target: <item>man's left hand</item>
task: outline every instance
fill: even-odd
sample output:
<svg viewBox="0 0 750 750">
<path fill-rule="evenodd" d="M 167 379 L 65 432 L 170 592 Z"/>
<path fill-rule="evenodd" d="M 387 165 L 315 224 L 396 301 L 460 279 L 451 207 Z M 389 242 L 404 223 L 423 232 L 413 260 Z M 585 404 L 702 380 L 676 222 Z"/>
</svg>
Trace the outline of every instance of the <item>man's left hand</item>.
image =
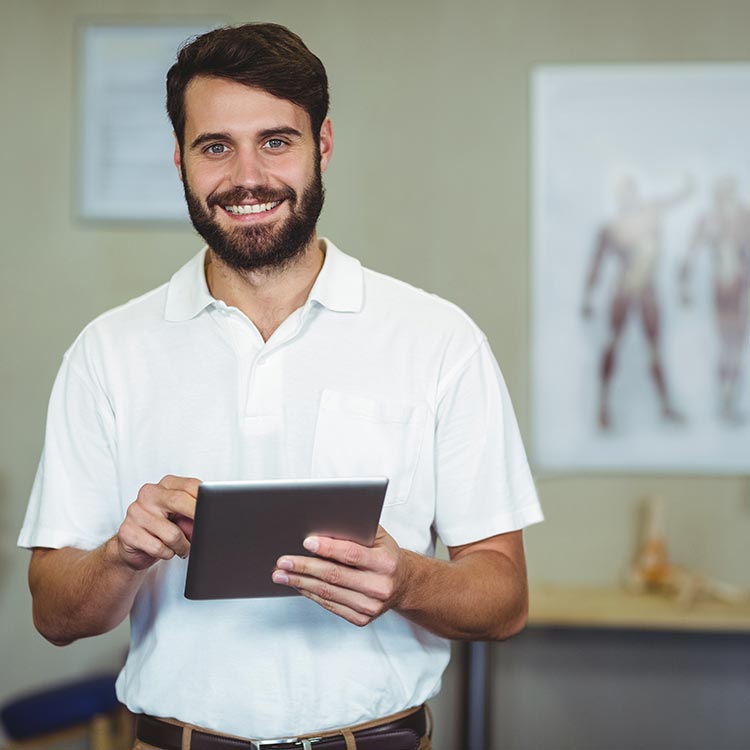
<svg viewBox="0 0 750 750">
<path fill-rule="evenodd" d="M 372 548 L 352 542 L 325 537 L 308 537 L 304 543 L 305 548 L 317 557 L 287 556 L 280 557 L 272 576 L 274 583 L 295 587 L 300 593 L 333 613 L 358 626 L 366 625 L 383 613 L 397 605 L 405 589 L 407 577 L 407 556 L 390 535 L 380 525 Z"/>
</svg>

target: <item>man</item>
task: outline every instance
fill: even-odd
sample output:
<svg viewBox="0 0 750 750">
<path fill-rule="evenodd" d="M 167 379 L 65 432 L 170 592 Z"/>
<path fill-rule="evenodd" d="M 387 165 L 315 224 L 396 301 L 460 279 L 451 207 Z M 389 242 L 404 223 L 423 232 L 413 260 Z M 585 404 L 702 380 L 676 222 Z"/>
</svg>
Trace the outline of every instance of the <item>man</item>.
<svg viewBox="0 0 750 750">
<path fill-rule="evenodd" d="M 55 644 L 108 631 L 130 614 L 132 647 L 118 683 L 119 698 L 138 714 L 140 743 L 167 748 L 236 748 L 225 735 L 269 742 L 264 747 L 372 748 L 431 747 L 422 704 L 438 691 L 451 640 L 509 638 L 526 623 L 527 593 L 521 528 L 542 518 L 505 386 L 484 336 L 462 312 L 444 301 L 372 271 L 315 234 L 323 199 L 321 176 L 330 161 L 333 146 L 325 69 L 296 35 L 272 23 L 211 31 L 182 49 L 167 78 L 167 106 L 177 139 L 174 157 L 193 223 L 208 245 L 167 284 L 100 317 L 87 327 L 66 354 L 51 397 L 45 448 L 19 544 L 34 549 L 29 573 L 36 627 Z M 305 540 L 314 557 L 282 556 L 272 576 L 277 585 L 295 587 L 303 597 L 195 602 L 182 596 L 198 480 L 374 475 L 391 478 L 377 538 L 372 548 L 326 538 Z M 451 561 L 433 560 L 436 534 L 448 545 Z"/>
<path fill-rule="evenodd" d="M 736 178 L 727 175 L 716 181 L 713 206 L 701 214 L 695 224 L 688 249 L 679 272 L 682 302 L 687 305 L 691 304 L 690 286 L 693 264 L 698 253 L 704 248 L 709 248 L 712 263 L 713 299 L 719 342 L 718 384 L 719 388 L 719 414 L 721 419 L 730 424 L 739 424 L 744 420 L 738 407 L 743 380 L 741 376 L 742 357 L 748 330 L 748 306 L 750 295 L 750 209 L 740 201 Z"/>
<path fill-rule="evenodd" d="M 646 200 L 642 198 L 633 178 L 625 178 L 618 187 L 618 214 L 599 230 L 593 261 L 587 277 L 582 314 L 589 319 L 593 315 L 592 297 L 606 256 L 614 256 L 620 264 L 609 312 L 610 335 L 601 358 L 598 418 L 599 427 L 606 430 L 611 428 L 611 382 L 615 373 L 618 351 L 628 316 L 639 313 L 649 349 L 650 369 L 661 407 L 661 416 L 665 421 L 680 422 L 682 417 L 672 404 L 662 361 L 660 312 L 656 286 L 659 257 L 662 251 L 661 227 L 665 213 L 685 200 L 692 193 L 692 185 L 687 181 L 683 189 L 674 195 L 661 199 Z"/>
</svg>

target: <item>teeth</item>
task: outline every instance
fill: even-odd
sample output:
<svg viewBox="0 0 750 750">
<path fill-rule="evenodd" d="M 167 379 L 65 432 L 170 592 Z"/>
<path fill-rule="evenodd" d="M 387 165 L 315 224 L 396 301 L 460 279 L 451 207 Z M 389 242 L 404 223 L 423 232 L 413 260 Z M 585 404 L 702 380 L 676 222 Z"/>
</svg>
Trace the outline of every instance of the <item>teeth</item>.
<svg viewBox="0 0 750 750">
<path fill-rule="evenodd" d="M 225 210 L 235 215 L 250 214 L 255 214 L 268 211 L 279 205 L 280 201 L 270 203 L 250 205 L 224 206 Z"/>
</svg>

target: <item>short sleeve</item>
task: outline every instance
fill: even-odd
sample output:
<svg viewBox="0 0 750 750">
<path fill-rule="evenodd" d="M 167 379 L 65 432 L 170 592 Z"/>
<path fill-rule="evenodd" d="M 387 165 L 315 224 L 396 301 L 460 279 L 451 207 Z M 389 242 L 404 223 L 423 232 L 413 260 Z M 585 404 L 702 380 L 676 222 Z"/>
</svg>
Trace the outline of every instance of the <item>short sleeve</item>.
<svg viewBox="0 0 750 750">
<path fill-rule="evenodd" d="M 436 531 L 446 546 L 457 546 L 515 530 L 543 520 L 543 516 L 506 385 L 487 341 L 483 339 L 476 350 L 446 378 L 438 394 L 435 449 L 436 453 Z"/>
<path fill-rule="evenodd" d="M 112 536 L 122 522 L 118 491 L 115 449 L 114 417 L 110 403 L 94 379 L 87 377 L 85 367 L 77 367 L 67 353 L 54 384 L 49 404 L 44 446 L 18 542 L 21 547 L 42 547 L 57 548 L 71 546 L 86 550 L 95 548 Z"/>
</svg>

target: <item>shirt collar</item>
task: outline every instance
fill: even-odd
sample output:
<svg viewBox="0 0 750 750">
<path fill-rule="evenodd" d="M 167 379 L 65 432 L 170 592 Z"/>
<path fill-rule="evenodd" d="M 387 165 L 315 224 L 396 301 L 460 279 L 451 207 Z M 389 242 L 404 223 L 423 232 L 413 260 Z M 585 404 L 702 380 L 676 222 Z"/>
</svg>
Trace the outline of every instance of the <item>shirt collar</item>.
<svg viewBox="0 0 750 750">
<path fill-rule="evenodd" d="M 209 291 L 205 275 L 205 258 L 208 248 L 206 246 L 173 275 L 168 286 L 165 310 L 165 319 L 169 321 L 184 321 L 194 318 L 203 310 L 216 302 Z"/>
<path fill-rule="evenodd" d="M 314 300 L 331 311 L 342 312 L 358 312 L 362 309 L 364 298 L 364 284 L 362 267 L 358 260 L 342 252 L 328 239 L 322 238 L 325 254 L 324 263 L 312 288 L 308 297 L 308 303 Z"/>
<path fill-rule="evenodd" d="M 342 252 L 329 240 L 321 238 L 325 251 L 324 263 L 310 292 L 307 302 L 315 301 L 330 310 L 338 312 L 359 312 L 362 308 L 364 296 L 362 267 L 358 260 Z M 206 308 L 218 302 L 209 291 L 205 275 L 205 255 L 209 248 L 205 247 L 173 275 L 168 285 L 164 317 L 169 321 L 185 321 L 195 317 Z"/>
</svg>

